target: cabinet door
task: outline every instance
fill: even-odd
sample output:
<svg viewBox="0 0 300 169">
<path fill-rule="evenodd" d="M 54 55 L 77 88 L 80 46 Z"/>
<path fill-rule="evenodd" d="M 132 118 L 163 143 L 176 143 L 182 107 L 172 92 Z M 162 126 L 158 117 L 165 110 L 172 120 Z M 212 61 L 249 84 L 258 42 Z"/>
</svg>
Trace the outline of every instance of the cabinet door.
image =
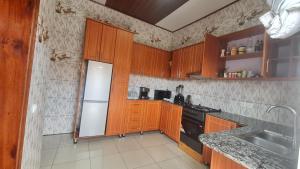
<svg viewBox="0 0 300 169">
<path fill-rule="evenodd" d="M 144 71 L 144 75 L 151 76 L 153 76 L 155 71 L 154 68 L 155 70 L 155 64 L 156 60 L 155 49 L 151 47 L 145 46 L 144 45 L 145 49 L 145 53 L 144 64 L 143 66 L 145 70 Z"/>
<path fill-rule="evenodd" d="M 127 32 L 122 30 L 117 30 L 117 36 L 116 41 L 115 54 L 113 70 L 113 81 L 121 83 L 128 83 L 130 71 L 131 61 L 132 52 L 133 42 L 133 37 L 132 33 Z"/>
<path fill-rule="evenodd" d="M 202 68 L 203 52 L 203 43 L 201 43 L 194 45 L 192 50 L 192 55 L 190 60 L 192 64 L 191 63 L 190 69 L 190 73 L 196 72 L 200 72 L 201 74 Z"/>
<path fill-rule="evenodd" d="M 229 159 L 223 155 L 215 151 L 213 151 L 212 154 L 212 159 L 210 169 L 246 169 L 246 168 L 239 164 L 235 162 L 230 159 Z"/>
<path fill-rule="evenodd" d="M 103 25 L 102 33 L 101 48 L 100 57 L 100 61 L 108 63 L 113 63 L 113 61 L 115 53 L 115 49 L 116 37 L 117 32 L 116 28 L 111 27 L 106 25 Z"/>
<path fill-rule="evenodd" d="M 84 59 L 89 60 L 93 60 L 98 61 L 99 59 L 99 54 L 101 45 L 102 29 L 102 24 L 98 22 L 88 19 L 87 18 L 86 25 L 85 39 L 84 52 Z"/>
<path fill-rule="evenodd" d="M 161 70 L 160 68 L 161 74 L 160 72 L 160 77 L 167 78 L 169 78 L 171 73 L 170 62 L 171 57 L 171 53 L 167 51 L 164 51 L 160 50 L 161 66 Z"/>
<path fill-rule="evenodd" d="M 168 114 L 169 114 L 168 112 L 170 111 L 170 107 L 169 104 L 163 101 L 161 104 L 161 113 L 160 126 L 160 130 L 165 133 L 167 132 L 168 126 Z"/>
<path fill-rule="evenodd" d="M 136 74 L 141 74 L 143 73 L 142 68 L 143 70 L 144 58 L 144 46 L 140 44 L 136 43 L 134 43 L 133 46 L 133 53 L 131 65 L 131 73 Z"/>
<path fill-rule="evenodd" d="M 143 124 L 143 131 L 159 130 L 158 129 L 160 128 L 161 110 L 161 102 L 159 101 L 147 101 L 145 104 L 145 108 Z"/>
<path fill-rule="evenodd" d="M 180 138 L 181 119 L 182 111 L 182 107 L 174 105 L 172 105 L 172 111 L 170 113 L 170 119 L 169 132 L 168 130 L 169 134 L 169 135 L 174 141 L 179 142 Z"/>
<path fill-rule="evenodd" d="M 144 112 L 144 105 L 143 101 L 128 101 L 127 109 L 126 120 L 126 129 L 125 133 L 137 132 L 142 131 L 143 116 Z"/>
<path fill-rule="evenodd" d="M 175 79 L 178 79 L 180 76 L 180 72 L 181 56 L 182 51 L 183 50 L 179 49 L 172 52 L 172 60 L 171 73 L 171 77 Z"/>
<path fill-rule="evenodd" d="M 220 45 L 220 40 L 216 37 L 212 35 L 208 34 L 206 34 L 205 38 L 204 47 L 204 51 L 202 69 L 202 76 L 214 78 L 218 76 L 218 73 L 224 69 L 225 65 L 226 64 L 222 62 L 220 55 L 221 46 Z"/>
<path fill-rule="evenodd" d="M 206 116 L 205 125 L 205 129 L 204 133 L 218 132 L 223 131 L 230 130 L 237 127 L 237 125 L 236 123 L 225 120 L 215 117 L 208 115 Z M 205 146 L 204 145 L 203 152 L 203 159 L 205 163 L 209 164 L 211 160 L 211 158 L 212 150 L 209 148 Z"/>
<path fill-rule="evenodd" d="M 114 135 L 119 135 L 124 133 L 124 129 L 125 117 L 127 102 L 128 88 L 128 84 L 126 83 L 117 83 L 113 82 L 110 95 L 109 105 L 107 122 L 106 133 L 107 136 Z"/>
</svg>

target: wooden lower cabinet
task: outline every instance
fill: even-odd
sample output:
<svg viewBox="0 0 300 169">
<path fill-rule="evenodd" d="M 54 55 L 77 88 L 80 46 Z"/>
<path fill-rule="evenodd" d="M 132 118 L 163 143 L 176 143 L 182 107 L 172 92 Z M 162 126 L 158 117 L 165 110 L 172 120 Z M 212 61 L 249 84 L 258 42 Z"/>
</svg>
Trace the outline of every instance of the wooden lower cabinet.
<svg viewBox="0 0 300 169">
<path fill-rule="evenodd" d="M 204 133 L 206 133 L 219 132 L 233 129 L 237 127 L 237 124 L 233 122 L 222 119 L 209 115 L 206 116 L 205 125 L 205 129 Z M 204 163 L 209 164 L 211 163 L 212 150 L 209 148 L 205 146 L 203 148 L 203 159 Z"/>
<path fill-rule="evenodd" d="M 178 142 L 180 141 L 180 129 L 181 125 L 182 107 L 170 103 L 164 102 L 162 102 L 161 115 L 160 130 L 166 135 L 175 141 Z"/>
<path fill-rule="evenodd" d="M 106 135 L 108 136 L 115 135 L 119 135 L 123 134 L 125 121 L 127 104 L 128 89 L 128 85 L 127 83 L 121 84 L 123 83 L 112 83 L 112 86 L 110 96 L 109 106 L 108 110 L 108 114 L 106 130 Z"/>
<path fill-rule="evenodd" d="M 144 102 L 142 101 L 128 101 L 127 106 L 126 116 L 125 129 L 125 133 L 139 132 L 142 130 L 142 126 L 144 111 Z"/>
<path fill-rule="evenodd" d="M 210 169 L 246 169 L 246 168 L 239 164 L 235 162 L 221 154 L 215 151 L 212 151 L 212 157 L 211 162 Z"/>
<path fill-rule="evenodd" d="M 144 110 L 143 123 L 142 127 L 142 131 L 146 131 L 159 130 L 161 114 L 161 101 L 149 101 L 145 103 Z"/>
</svg>

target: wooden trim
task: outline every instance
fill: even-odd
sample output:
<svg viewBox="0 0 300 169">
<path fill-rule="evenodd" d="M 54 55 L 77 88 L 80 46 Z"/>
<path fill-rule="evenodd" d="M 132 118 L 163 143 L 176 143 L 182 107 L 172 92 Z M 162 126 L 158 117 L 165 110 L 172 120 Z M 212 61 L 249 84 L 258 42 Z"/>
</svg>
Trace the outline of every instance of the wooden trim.
<svg viewBox="0 0 300 169">
<path fill-rule="evenodd" d="M 230 6 L 234 4 L 239 1 L 241 0 L 237 0 L 233 2 L 224 6 L 225 7 L 219 8 L 219 9 L 212 12 L 208 14 L 203 17 L 201 17 L 201 18 L 194 21 L 184 26 L 183 26 L 180 28 L 173 31 L 169 31 L 173 33 L 180 30 L 185 28 L 195 23 L 208 17 L 211 15 L 212 15 Z"/>
<path fill-rule="evenodd" d="M 88 19 L 102 24 L 105 25 L 118 29 L 131 33 L 135 34 L 139 34 L 137 32 L 133 32 L 124 28 L 116 26 L 110 23 L 107 23 L 101 20 L 99 20 L 92 18 L 88 17 L 85 19 L 89 20 Z"/>
<path fill-rule="evenodd" d="M 188 146 L 182 142 L 179 142 L 179 148 L 191 157 L 197 161 L 201 163 L 203 163 L 203 156 L 194 150 L 192 149 Z"/>
</svg>

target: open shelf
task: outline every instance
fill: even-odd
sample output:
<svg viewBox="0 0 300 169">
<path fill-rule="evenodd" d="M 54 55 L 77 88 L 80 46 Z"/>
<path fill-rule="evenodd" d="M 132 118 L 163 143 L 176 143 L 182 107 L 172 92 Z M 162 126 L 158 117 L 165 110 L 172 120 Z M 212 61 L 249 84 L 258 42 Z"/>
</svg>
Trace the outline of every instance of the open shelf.
<svg viewBox="0 0 300 169">
<path fill-rule="evenodd" d="M 227 56 L 224 58 L 228 61 L 229 60 L 239 60 L 243 59 L 256 58 L 262 57 L 262 54 L 264 53 L 260 52 L 255 52 L 253 53 L 248 53 L 242 54 L 231 56 Z"/>
</svg>

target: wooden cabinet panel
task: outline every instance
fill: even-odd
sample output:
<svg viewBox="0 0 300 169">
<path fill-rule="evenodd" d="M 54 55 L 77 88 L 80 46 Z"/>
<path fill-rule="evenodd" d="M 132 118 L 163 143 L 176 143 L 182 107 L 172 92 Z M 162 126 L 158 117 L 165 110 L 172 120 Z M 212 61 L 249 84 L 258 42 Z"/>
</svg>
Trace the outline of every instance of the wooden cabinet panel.
<svg viewBox="0 0 300 169">
<path fill-rule="evenodd" d="M 142 70 L 144 62 L 144 57 L 145 59 L 144 52 L 144 45 L 138 43 L 134 43 L 133 46 L 133 52 L 131 69 L 131 73 L 136 74 L 142 74 Z"/>
<path fill-rule="evenodd" d="M 128 84 L 126 83 L 121 83 L 113 82 L 111 90 L 110 95 L 109 105 L 107 122 L 106 133 L 107 136 L 114 135 L 118 135 L 123 134 L 125 120 L 123 119 L 127 119 L 125 117 L 127 102 L 128 88 Z"/>
<path fill-rule="evenodd" d="M 208 34 L 206 34 L 204 44 L 203 65 L 202 63 L 202 76 L 207 77 L 215 78 L 218 77 L 218 74 L 225 66 L 222 62 L 220 55 L 221 46 L 220 41 L 218 38 L 212 35 Z"/>
<path fill-rule="evenodd" d="M 191 57 L 190 62 L 191 63 L 190 66 L 189 73 L 200 72 L 201 74 L 202 70 L 202 66 L 203 54 L 203 50 L 204 44 L 202 43 L 201 43 L 194 45 L 192 48 L 192 53 L 193 53 Z"/>
<path fill-rule="evenodd" d="M 133 43 L 133 37 L 132 33 L 127 32 L 122 30 L 117 30 L 117 34 L 115 52 L 114 64 L 113 73 L 113 81 L 121 83 L 128 83 L 130 71 L 131 64 L 131 60 Z"/>
<path fill-rule="evenodd" d="M 128 101 L 127 111 L 126 116 L 126 129 L 125 133 L 138 132 L 142 131 L 142 125 L 144 113 L 144 102 L 142 101 Z"/>
<path fill-rule="evenodd" d="M 237 127 L 237 124 L 233 122 L 225 120 L 215 117 L 208 115 L 206 117 L 205 125 L 205 129 L 204 133 L 206 133 L 219 132 L 233 129 Z M 204 145 L 203 152 L 203 158 L 204 162 L 208 164 L 210 163 L 211 159 L 212 150 L 209 148 L 205 146 Z"/>
<path fill-rule="evenodd" d="M 235 162 L 230 159 L 229 159 L 223 155 L 215 151 L 212 151 L 212 159 L 210 168 L 213 169 L 246 169 L 246 168 L 239 164 Z"/>
<path fill-rule="evenodd" d="M 171 78 L 179 79 L 178 78 L 180 77 L 181 69 L 181 59 L 182 49 L 179 49 L 172 52 L 172 61 L 171 74 Z"/>
<path fill-rule="evenodd" d="M 164 102 L 162 102 L 161 109 L 161 113 L 160 130 L 163 132 L 172 139 L 177 142 L 179 142 L 180 136 L 181 118 L 182 112 L 182 108 L 183 107 Z"/>
<path fill-rule="evenodd" d="M 133 52 L 132 64 L 131 73 L 135 74 L 139 74 L 148 76 L 161 77 L 166 78 L 170 77 L 170 67 L 169 63 L 171 55 L 170 52 L 155 48 L 147 46 L 142 44 L 134 43 Z"/>
<path fill-rule="evenodd" d="M 146 101 L 145 108 L 143 124 L 143 131 L 159 130 L 160 126 L 161 110 L 161 101 L 148 101 L 147 103 Z"/>
<path fill-rule="evenodd" d="M 100 61 L 108 63 L 113 63 L 113 61 L 115 53 L 115 49 L 116 39 L 117 29 L 106 25 L 103 25 L 102 32 L 101 48 L 100 55 Z"/>
<path fill-rule="evenodd" d="M 90 19 L 87 19 L 86 22 L 86 32 L 85 36 L 84 55 L 84 59 L 91 60 L 95 60 L 95 61 L 99 60 L 99 53 L 101 45 L 102 29 L 102 24 L 98 22 L 94 21 Z"/>
<path fill-rule="evenodd" d="M 182 111 L 182 107 L 180 106 L 172 105 L 172 110 L 170 114 L 169 137 L 171 137 L 174 141 L 179 142 L 180 138 L 180 133 L 181 121 Z"/>
</svg>

